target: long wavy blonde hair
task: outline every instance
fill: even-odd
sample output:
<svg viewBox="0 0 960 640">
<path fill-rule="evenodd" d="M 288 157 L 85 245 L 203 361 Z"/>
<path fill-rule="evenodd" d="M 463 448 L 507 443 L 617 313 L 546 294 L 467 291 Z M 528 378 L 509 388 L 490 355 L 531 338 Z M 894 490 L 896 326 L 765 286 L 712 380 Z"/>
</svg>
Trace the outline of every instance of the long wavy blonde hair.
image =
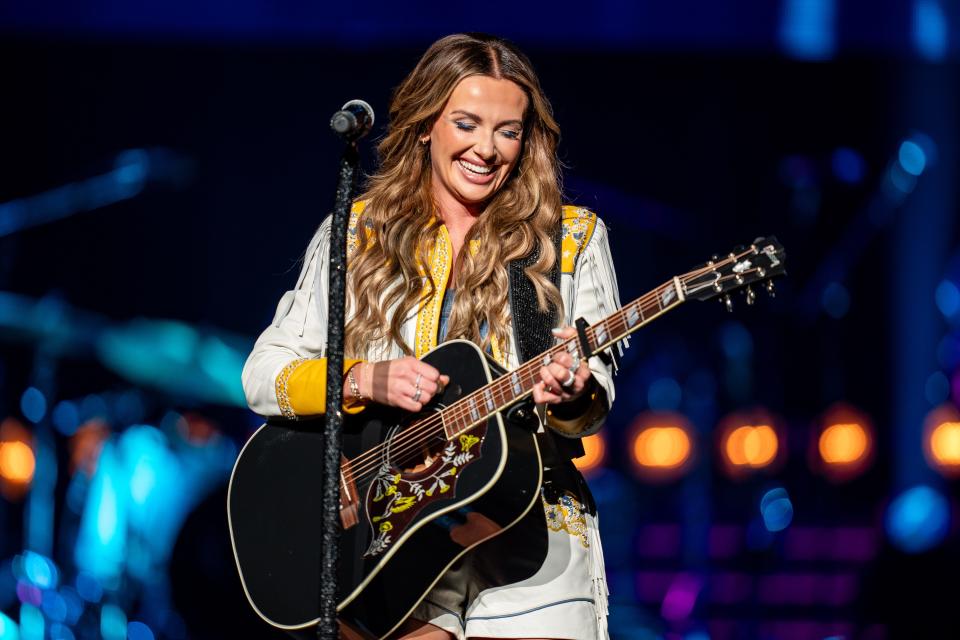
<svg viewBox="0 0 960 640">
<path fill-rule="evenodd" d="M 528 58 L 511 43 L 485 34 L 456 34 L 436 41 L 395 91 L 390 104 L 388 129 L 378 148 L 380 165 L 360 199 L 368 202 L 358 221 L 359 243 L 349 265 L 348 303 L 351 311 L 345 330 L 345 351 L 348 357 L 366 357 L 369 344 L 384 340 L 395 343 L 406 355 L 413 352 L 401 335 L 401 326 L 414 309 L 440 293 L 428 267 L 430 245 L 439 225 L 431 185 L 431 161 L 428 147 L 418 141 L 429 133 L 458 83 L 469 76 L 482 75 L 514 82 L 525 91 L 528 101 L 523 127 L 521 159 L 507 180 L 486 205 L 483 213 L 469 231 L 454 267 L 459 288 L 449 320 L 447 338 L 465 338 L 487 348 L 493 335 L 499 345 L 509 345 L 508 263 L 539 249 L 539 257 L 526 271 L 535 288 L 540 309 L 561 308 L 560 294 L 548 276 L 558 257 L 552 238 L 560 219 L 562 206 L 559 163 L 556 151 L 561 133 Z M 474 239 L 482 249 L 473 254 L 469 249 Z M 484 320 L 489 328 L 485 338 L 480 335 Z M 424 288 L 424 273 L 430 283 Z"/>
</svg>

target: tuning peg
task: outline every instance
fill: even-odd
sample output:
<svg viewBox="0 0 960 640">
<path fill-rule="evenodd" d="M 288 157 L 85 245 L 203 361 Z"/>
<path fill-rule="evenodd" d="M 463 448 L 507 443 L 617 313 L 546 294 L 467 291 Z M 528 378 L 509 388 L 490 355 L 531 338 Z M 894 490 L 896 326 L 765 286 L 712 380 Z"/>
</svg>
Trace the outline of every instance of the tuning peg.
<svg viewBox="0 0 960 640">
<path fill-rule="evenodd" d="M 720 299 L 724 304 L 727 311 L 729 312 L 733 312 L 733 301 L 730 295 L 726 294 Z"/>
<path fill-rule="evenodd" d="M 770 279 L 766 284 L 766 290 L 768 294 L 772 299 L 776 294 L 774 282 Z"/>
<path fill-rule="evenodd" d="M 747 305 L 753 305 L 756 299 L 756 294 L 752 287 L 747 286 L 744 291 Z"/>
</svg>

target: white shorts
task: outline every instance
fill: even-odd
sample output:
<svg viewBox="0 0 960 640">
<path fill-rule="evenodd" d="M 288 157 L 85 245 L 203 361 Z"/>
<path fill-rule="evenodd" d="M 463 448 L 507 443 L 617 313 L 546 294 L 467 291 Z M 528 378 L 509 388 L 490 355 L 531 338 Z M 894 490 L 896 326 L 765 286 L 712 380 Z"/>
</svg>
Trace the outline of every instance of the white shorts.
<svg viewBox="0 0 960 640">
<path fill-rule="evenodd" d="M 541 509 L 535 505 L 523 519 L 504 533 L 472 550 L 445 573 L 412 614 L 413 618 L 430 623 L 451 633 L 459 640 L 475 637 L 508 638 L 554 638 L 568 640 L 607 640 L 607 590 L 595 508 L 585 482 L 579 472 L 570 463 L 569 468 L 545 470 Z"/>
</svg>

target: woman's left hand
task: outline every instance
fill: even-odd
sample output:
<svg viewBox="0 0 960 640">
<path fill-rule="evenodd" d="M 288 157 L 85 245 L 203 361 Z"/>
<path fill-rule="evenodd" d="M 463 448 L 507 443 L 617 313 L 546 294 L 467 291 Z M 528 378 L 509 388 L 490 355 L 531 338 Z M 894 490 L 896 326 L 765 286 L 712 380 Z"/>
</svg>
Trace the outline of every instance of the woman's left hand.
<svg viewBox="0 0 960 640">
<path fill-rule="evenodd" d="M 533 388 L 534 403 L 556 404 L 568 402 L 577 398 L 583 394 L 593 374 L 586 361 L 580 360 L 575 361 L 570 353 L 563 351 L 554 355 L 552 360 L 548 365 L 540 367 L 540 375 L 541 381 L 536 383 Z M 553 336 L 565 340 L 576 336 L 576 330 L 571 327 L 563 327 L 553 330 Z M 569 381 L 567 385 L 562 384 Z"/>
</svg>

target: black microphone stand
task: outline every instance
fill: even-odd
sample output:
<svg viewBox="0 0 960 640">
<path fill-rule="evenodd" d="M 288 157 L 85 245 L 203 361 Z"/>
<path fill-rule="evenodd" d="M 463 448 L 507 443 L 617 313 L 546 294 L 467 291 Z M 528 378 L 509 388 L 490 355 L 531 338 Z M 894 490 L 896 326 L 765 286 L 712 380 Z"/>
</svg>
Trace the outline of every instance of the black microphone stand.
<svg viewBox="0 0 960 640">
<path fill-rule="evenodd" d="M 320 574 L 318 638 L 322 640 L 338 640 L 339 636 L 336 607 L 337 603 L 337 567 L 339 559 L 339 528 L 341 436 L 343 419 L 342 404 L 344 329 L 344 312 L 346 288 L 346 238 L 353 193 L 358 172 L 359 158 L 357 142 L 372 126 L 372 110 L 368 120 L 349 128 L 344 126 L 344 111 L 339 111 L 331 118 L 331 125 L 347 142 L 340 164 L 334 211 L 332 215 L 328 285 L 329 289 L 328 308 L 326 411 L 324 434 L 325 449 L 323 463 L 323 533 Z"/>
</svg>

